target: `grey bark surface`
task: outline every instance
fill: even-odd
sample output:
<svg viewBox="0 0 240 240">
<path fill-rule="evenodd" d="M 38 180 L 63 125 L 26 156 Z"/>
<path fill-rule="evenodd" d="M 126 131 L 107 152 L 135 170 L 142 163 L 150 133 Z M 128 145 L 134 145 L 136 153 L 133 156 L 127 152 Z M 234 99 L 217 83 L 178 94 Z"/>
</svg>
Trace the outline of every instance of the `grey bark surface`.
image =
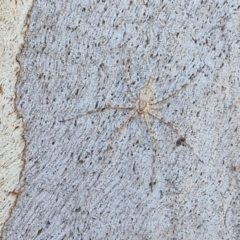
<svg viewBox="0 0 240 240">
<path fill-rule="evenodd" d="M 24 173 L 25 187 L 5 229 L 3 239 L 199 239 L 240 239 L 239 167 L 240 163 L 239 138 L 240 102 L 240 49 L 239 45 L 240 7 L 237 0 L 231 2 L 181 1 L 173 3 L 169 1 L 56 1 L 36 1 L 29 20 L 30 25 L 24 50 L 20 60 L 22 71 L 18 87 L 18 107 L 26 126 L 26 165 Z M 173 92 L 192 78 L 191 83 L 165 102 L 157 113 L 173 124 L 185 139 L 187 144 L 179 145 L 179 135 L 165 123 L 150 117 L 156 145 L 156 182 L 152 191 L 149 185 L 152 173 L 153 144 L 145 122 L 138 116 L 123 127 L 111 138 L 111 134 L 127 116 L 130 110 L 107 110 L 87 115 L 64 122 L 60 121 L 106 105 L 127 105 L 129 101 L 124 93 L 129 93 L 121 60 L 126 61 L 134 92 L 138 93 L 152 72 L 154 76 L 153 87 L 156 99 Z"/>
</svg>

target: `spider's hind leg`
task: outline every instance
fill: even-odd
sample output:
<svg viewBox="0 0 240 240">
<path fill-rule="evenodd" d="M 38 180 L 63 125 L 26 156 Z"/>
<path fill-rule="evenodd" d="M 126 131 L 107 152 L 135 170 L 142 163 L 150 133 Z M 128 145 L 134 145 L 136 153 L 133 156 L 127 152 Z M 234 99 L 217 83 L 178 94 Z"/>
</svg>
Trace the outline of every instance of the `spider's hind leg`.
<svg viewBox="0 0 240 240">
<path fill-rule="evenodd" d="M 110 147 L 114 137 L 118 131 L 119 132 L 131 119 L 136 117 L 137 113 L 135 110 L 132 110 L 127 116 L 120 124 L 119 126 L 115 128 L 115 129 L 111 134 L 108 141 L 109 141 L 109 143 L 105 151 L 104 152 L 104 156 L 108 150 L 109 152 Z"/>
<path fill-rule="evenodd" d="M 160 116 L 159 116 L 155 113 L 153 111 L 149 111 L 149 115 L 150 114 L 157 119 L 164 123 L 175 131 L 179 137 L 183 140 L 184 140 L 184 144 L 186 144 L 192 151 L 201 163 L 203 163 L 203 162 L 199 156 L 194 150 L 192 146 L 188 143 L 187 142 L 185 138 L 179 131 L 176 126 L 164 118 Z"/>
<path fill-rule="evenodd" d="M 149 116 L 148 114 L 144 114 L 144 119 L 146 123 L 148 131 L 149 132 L 152 144 L 152 150 L 153 154 L 152 161 L 152 174 L 150 184 L 149 184 L 151 188 L 151 191 L 153 191 L 153 187 L 156 183 L 156 165 L 155 167 L 156 161 L 156 140 L 154 136 L 153 129 L 152 131 L 152 126 L 150 121 Z"/>
</svg>

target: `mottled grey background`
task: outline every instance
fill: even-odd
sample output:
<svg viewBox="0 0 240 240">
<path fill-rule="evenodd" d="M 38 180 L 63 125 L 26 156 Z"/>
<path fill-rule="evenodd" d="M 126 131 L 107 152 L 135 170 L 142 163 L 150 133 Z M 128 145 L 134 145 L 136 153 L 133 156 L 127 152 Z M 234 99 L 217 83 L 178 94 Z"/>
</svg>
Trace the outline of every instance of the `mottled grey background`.
<svg viewBox="0 0 240 240">
<path fill-rule="evenodd" d="M 23 116 L 26 127 L 27 152 L 24 177 L 26 185 L 4 233 L 4 239 L 85 239 L 240 239 L 239 184 L 240 153 L 239 149 L 240 91 L 239 66 L 240 58 L 239 37 L 240 23 L 240 6 L 238 1 L 214 1 L 210 3 L 206 1 L 99 1 L 45 1 L 36 1 L 29 22 L 30 26 L 24 51 L 20 59 L 22 70 L 17 92 L 19 111 Z M 156 140 L 156 166 L 157 182 L 152 193 L 149 186 L 152 170 L 152 143 L 145 123 L 138 117 L 119 131 L 110 143 L 109 136 L 126 116 L 128 112 L 111 110 L 81 117 L 71 121 L 61 122 L 61 120 L 74 117 L 83 112 L 109 104 L 127 104 L 128 100 L 125 95 L 128 91 L 124 78 L 122 59 L 126 60 L 133 85 L 133 89 L 137 93 L 152 72 L 154 76 L 153 87 L 156 99 L 172 92 L 187 82 L 190 77 L 194 75 L 192 83 L 166 102 L 163 109 L 157 112 L 174 124 L 190 146 L 175 146 L 179 137 L 172 129 L 161 122 L 151 118 L 152 126 Z M 111 145 L 111 151 L 103 151 Z"/>
</svg>

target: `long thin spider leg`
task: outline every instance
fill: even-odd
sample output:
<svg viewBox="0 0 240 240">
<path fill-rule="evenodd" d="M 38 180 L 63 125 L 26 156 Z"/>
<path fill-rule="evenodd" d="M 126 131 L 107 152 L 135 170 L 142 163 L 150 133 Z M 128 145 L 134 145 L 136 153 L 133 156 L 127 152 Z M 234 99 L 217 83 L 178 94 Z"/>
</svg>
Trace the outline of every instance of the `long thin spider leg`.
<svg viewBox="0 0 240 240">
<path fill-rule="evenodd" d="M 156 110 L 160 110 L 166 107 L 164 106 L 151 106 L 151 109 Z"/>
<path fill-rule="evenodd" d="M 152 173 L 150 185 L 151 189 L 152 192 L 153 190 L 153 185 L 156 184 L 156 175 L 155 171 L 156 155 L 156 140 L 154 136 L 153 129 L 152 131 L 152 126 L 150 121 L 149 116 L 148 114 L 144 114 L 144 117 L 147 127 L 149 133 L 151 138 L 153 155 L 152 162 Z"/>
<path fill-rule="evenodd" d="M 148 78 L 147 83 L 146 81 L 145 87 L 151 87 L 153 78 L 154 78 L 154 74 L 153 76 L 152 72 Z"/>
<path fill-rule="evenodd" d="M 132 109 L 136 106 L 134 105 L 124 105 L 126 106 L 118 105 L 113 106 L 111 105 L 106 105 L 106 106 L 92 110 L 86 112 L 78 115 L 74 117 L 67 119 L 61 120 L 60 122 L 70 121 L 71 120 L 75 120 L 77 118 L 81 117 L 85 115 L 91 114 L 104 111 L 104 110 L 113 109 L 118 109 L 122 110 L 127 109 Z"/>
<path fill-rule="evenodd" d="M 131 119 L 136 117 L 137 116 L 137 112 L 134 110 L 132 110 L 127 116 L 120 124 L 112 133 L 109 138 L 109 141 L 110 143 L 107 148 L 104 152 L 104 154 L 109 150 L 110 146 L 111 143 L 116 133 L 128 123 Z"/>
<path fill-rule="evenodd" d="M 125 64 L 123 60 L 122 61 L 123 67 L 125 75 L 125 80 L 130 91 L 133 98 L 136 99 L 135 93 L 134 93 L 130 79 L 130 76 Z"/>
<path fill-rule="evenodd" d="M 175 95 L 180 91 L 185 88 L 192 82 L 193 78 L 196 78 L 201 71 L 204 66 L 202 67 L 198 70 L 196 74 L 192 74 L 187 82 L 184 84 L 179 88 L 173 92 L 165 96 L 164 96 L 161 98 L 150 102 L 150 105 L 153 105 L 166 100 L 169 98 L 173 97 Z"/>
<path fill-rule="evenodd" d="M 188 81 L 178 89 L 175 91 L 159 99 L 155 100 L 150 103 L 150 105 L 153 105 L 166 100 L 172 97 L 182 90 L 183 89 L 192 82 L 191 81 L 190 79 L 189 81 Z"/>
<path fill-rule="evenodd" d="M 180 138 L 185 140 L 185 138 L 173 124 L 161 116 L 158 115 L 152 111 L 149 111 L 149 115 L 150 114 L 154 117 L 167 125 L 173 129 L 180 137 Z M 186 144 L 193 152 L 197 157 L 199 160 L 199 161 L 203 163 L 203 162 L 196 152 L 194 151 L 193 147 L 189 146 L 191 145 L 189 144 L 185 141 L 184 141 Z"/>
</svg>

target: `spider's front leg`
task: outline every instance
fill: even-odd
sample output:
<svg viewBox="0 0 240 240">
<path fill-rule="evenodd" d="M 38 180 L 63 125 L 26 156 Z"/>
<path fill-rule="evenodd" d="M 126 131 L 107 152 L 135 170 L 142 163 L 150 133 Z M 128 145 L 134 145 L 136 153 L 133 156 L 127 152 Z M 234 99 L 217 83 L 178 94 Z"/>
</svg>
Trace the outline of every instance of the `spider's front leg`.
<svg viewBox="0 0 240 240">
<path fill-rule="evenodd" d="M 186 88 L 192 81 L 194 77 L 195 79 L 201 71 L 202 69 L 205 65 L 199 69 L 198 70 L 196 74 L 192 74 L 186 83 L 182 85 L 182 86 L 173 92 L 159 99 L 155 100 L 150 103 L 150 105 L 153 105 L 164 101 L 172 97 L 182 90 L 182 89 Z"/>
<path fill-rule="evenodd" d="M 159 99 L 152 101 L 150 105 L 154 105 L 158 103 L 162 102 L 172 97 L 182 90 L 183 89 L 192 82 L 190 80 L 188 81 L 178 89 L 171 93 Z"/>
<path fill-rule="evenodd" d="M 65 121 L 75 120 L 77 118 L 87 115 L 95 113 L 104 111 L 105 110 L 113 109 L 118 110 L 132 109 L 136 106 L 132 105 L 106 105 L 106 106 L 92 110 L 86 112 L 78 115 L 74 117 L 66 119 L 64 119 L 58 122 L 67 122 Z"/>
<path fill-rule="evenodd" d="M 136 101 L 136 99 L 137 99 L 133 90 L 131 82 L 129 73 L 125 64 L 123 60 L 122 59 L 122 63 L 125 75 L 125 80 L 130 91 L 131 95 L 131 96 L 127 98 L 131 99 L 131 101 Z"/>
</svg>

